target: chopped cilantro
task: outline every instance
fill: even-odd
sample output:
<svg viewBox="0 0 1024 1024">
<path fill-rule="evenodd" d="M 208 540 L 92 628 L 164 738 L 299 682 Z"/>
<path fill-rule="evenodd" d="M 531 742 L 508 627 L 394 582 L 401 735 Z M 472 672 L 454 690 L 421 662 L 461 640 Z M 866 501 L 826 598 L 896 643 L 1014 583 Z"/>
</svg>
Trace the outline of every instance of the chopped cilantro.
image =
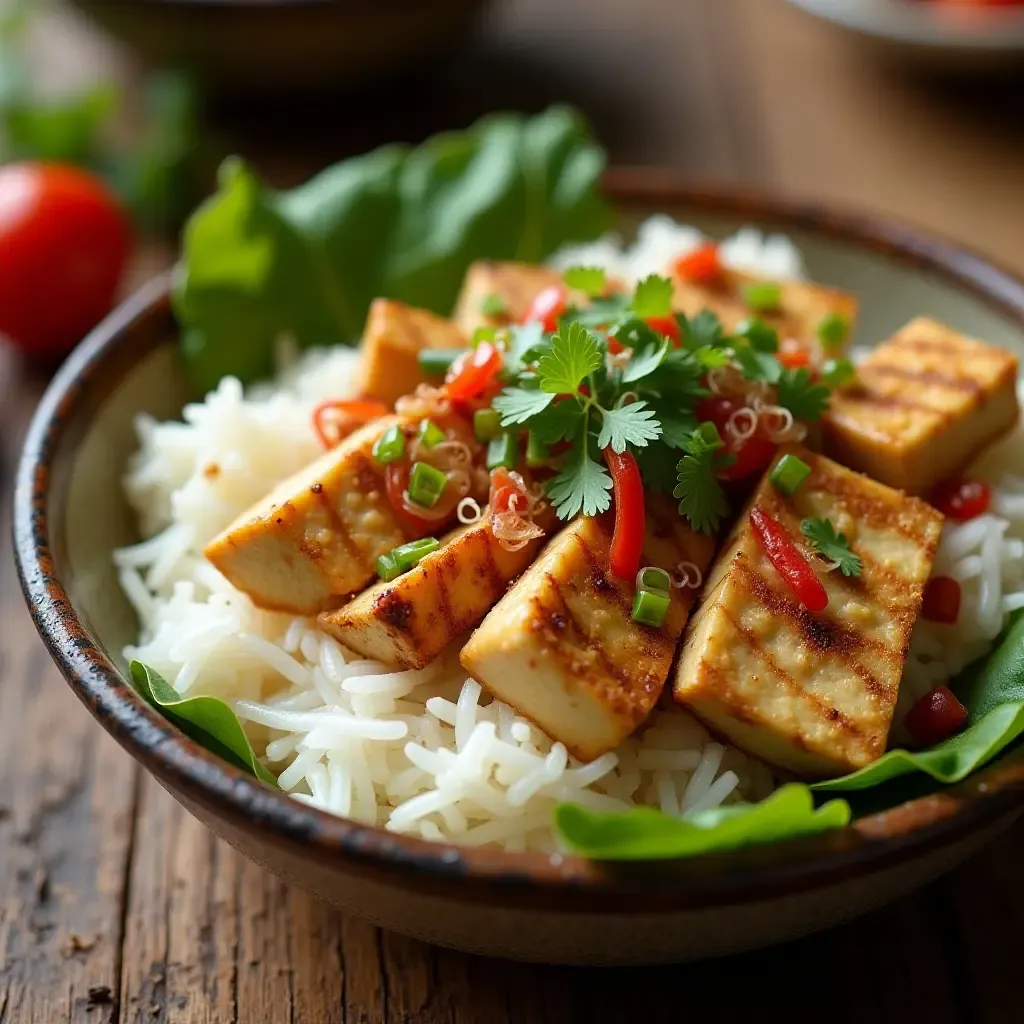
<svg viewBox="0 0 1024 1024">
<path fill-rule="evenodd" d="M 693 349 L 699 349 L 703 347 L 718 348 L 723 344 L 725 338 L 722 324 L 720 318 L 709 309 L 705 309 L 688 321 L 679 325 L 683 328 L 682 336 L 687 347 Z"/>
<path fill-rule="evenodd" d="M 660 344 L 656 342 L 646 346 L 642 351 L 634 353 L 633 357 L 623 371 L 622 379 L 623 383 L 635 383 L 652 374 L 664 361 L 669 351 L 671 341 L 665 337 Z"/>
<path fill-rule="evenodd" d="M 862 562 L 858 555 L 852 551 L 845 535 L 837 532 L 828 518 L 806 518 L 801 521 L 801 532 L 811 543 L 814 549 L 825 557 L 838 563 L 839 570 L 846 576 L 860 577 L 862 570 Z"/>
<path fill-rule="evenodd" d="M 501 414 L 501 426 L 506 427 L 523 424 L 546 409 L 554 401 L 554 393 L 518 387 L 506 388 L 505 390 L 493 400 L 492 407 Z"/>
<path fill-rule="evenodd" d="M 610 506 L 609 492 L 612 487 L 612 480 L 604 465 L 592 459 L 584 439 L 580 439 L 568 457 L 564 469 L 548 483 L 547 492 L 552 501 L 559 519 L 569 520 L 581 512 L 586 516 L 594 516 L 607 510 Z"/>
<path fill-rule="evenodd" d="M 563 281 L 567 286 L 584 292 L 591 297 L 597 297 L 605 290 L 606 282 L 606 273 L 604 269 L 595 267 L 578 266 L 567 269 L 563 274 Z"/>
<path fill-rule="evenodd" d="M 596 338 L 576 321 L 561 328 L 552 339 L 551 349 L 539 358 L 538 365 L 541 390 L 553 394 L 575 394 L 588 375 L 597 369 L 603 362 L 601 348 Z"/>
<path fill-rule="evenodd" d="M 653 410 L 646 406 L 646 402 L 638 401 L 633 403 L 616 408 L 603 409 L 601 413 L 601 428 L 597 443 L 601 450 L 611 445 L 612 450 L 620 454 L 625 451 L 628 444 L 644 448 L 649 442 L 657 440 L 661 433 L 661 428 Z"/>
<path fill-rule="evenodd" d="M 480 313 L 484 316 L 490 318 L 500 318 L 506 316 L 508 311 L 505 301 L 497 293 L 489 293 L 482 297 L 479 304 Z"/>
<path fill-rule="evenodd" d="M 777 402 L 792 413 L 794 418 L 806 422 L 817 422 L 828 407 L 830 392 L 828 387 L 813 380 L 810 371 L 804 367 L 796 369 L 782 369 L 777 384 L 778 393 Z"/>
<path fill-rule="evenodd" d="M 717 532 L 723 518 L 728 514 L 729 506 L 723 489 L 716 476 L 716 460 L 723 443 L 714 425 L 706 421 L 692 432 L 684 445 L 685 454 L 677 465 L 677 484 L 673 492 L 674 497 L 680 499 L 679 512 L 688 520 L 694 531 L 712 534 Z"/>
<path fill-rule="evenodd" d="M 672 313 L 672 304 L 673 286 L 671 280 L 665 277 L 653 274 L 638 282 L 630 307 L 637 316 L 644 319 L 668 316 Z"/>
</svg>

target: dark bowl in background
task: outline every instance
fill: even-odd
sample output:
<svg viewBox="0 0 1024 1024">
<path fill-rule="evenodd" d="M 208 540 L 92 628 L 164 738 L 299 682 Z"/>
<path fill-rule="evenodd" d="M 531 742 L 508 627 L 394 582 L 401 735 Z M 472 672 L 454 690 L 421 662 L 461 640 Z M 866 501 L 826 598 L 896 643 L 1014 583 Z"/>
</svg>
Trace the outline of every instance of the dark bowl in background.
<svg viewBox="0 0 1024 1024">
<path fill-rule="evenodd" d="M 112 0 L 71 0 L 82 11 L 154 65 L 188 69 L 198 75 L 207 87 L 227 93 L 297 91 L 354 86 L 385 78 L 442 54 L 466 29 L 488 0 Z"/>
</svg>

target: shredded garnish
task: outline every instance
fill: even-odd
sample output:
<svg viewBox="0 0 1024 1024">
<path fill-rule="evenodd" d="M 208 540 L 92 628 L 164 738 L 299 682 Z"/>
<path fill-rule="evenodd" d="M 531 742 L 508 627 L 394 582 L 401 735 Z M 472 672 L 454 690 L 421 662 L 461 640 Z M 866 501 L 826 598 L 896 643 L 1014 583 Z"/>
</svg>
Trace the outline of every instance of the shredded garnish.
<svg viewBox="0 0 1024 1024">
<path fill-rule="evenodd" d="M 754 409 L 746 407 L 741 407 L 733 412 L 727 421 L 725 429 L 735 438 L 740 441 L 747 440 L 757 432 L 759 421 L 758 413 Z"/>
<path fill-rule="evenodd" d="M 703 582 L 703 575 L 700 569 L 695 563 L 688 561 L 680 561 L 676 567 L 676 578 L 674 583 L 677 588 L 684 589 L 699 589 Z"/>
<path fill-rule="evenodd" d="M 468 496 L 461 499 L 457 507 L 457 517 L 459 522 L 467 525 L 479 522 L 483 515 L 483 511 L 480 505 L 474 498 Z"/>
<path fill-rule="evenodd" d="M 397 414 L 414 418 L 443 418 L 451 414 L 452 410 L 451 402 L 445 397 L 444 389 L 421 383 L 411 395 L 400 397 L 394 406 Z"/>
</svg>

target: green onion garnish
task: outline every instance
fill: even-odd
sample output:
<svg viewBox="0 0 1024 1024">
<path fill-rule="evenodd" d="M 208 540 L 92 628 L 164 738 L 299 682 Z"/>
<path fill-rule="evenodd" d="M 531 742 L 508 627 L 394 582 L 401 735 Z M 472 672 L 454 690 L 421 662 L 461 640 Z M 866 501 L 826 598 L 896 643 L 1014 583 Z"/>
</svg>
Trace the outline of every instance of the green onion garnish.
<svg viewBox="0 0 1024 1024">
<path fill-rule="evenodd" d="M 744 320 L 737 329 L 736 336 L 746 340 L 753 350 L 768 354 L 777 353 L 779 345 L 778 332 L 759 318 L 754 317 Z"/>
<path fill-rule="evenodd" d="M 500 436 L 502 432 L 500 414 L 495 410 L 489 408 L 476 410 L 473 417 L 474 433 L 477 441 L 482 443 L 490 441 Z"/>
<path fill-rule="evenodd" d="M 831 388 L 838 388 L 852 380 L 856 373 L 853 363 L 847 359 L 829 359 L 822 364 L 821 375 L 821 380 Z"/>
<path fill-rule="evenodd" d="M 405 437 L 399 425 L 393 425 L 373 444 L 372 453 L 376 461 L 383 466 L 401 460 L 405 452 Z"/>
<path fill-rule="evenodd" d="M 549 446 L 538 438 L 534 432 L 530 431 L 528 435 L 525 457 L 527 467 L 536 468 L 547 465 L 550 457 L 549 452 Z"/>
<path fill-rule="evenodd" d="M 428 349 L 420 350 L 418 357 L 419 368 L 424 375 L 434 377 L 443 377 L 457 358 L 463 354 L 465 350 L 455 349 Z"/>
<path fill-rule="evenodd" d="M 756 312 L 769 312 L 778 310 L 781 302 L 781 286 L 776 282 L 765 281 L 761 282 L 751 282 L 744 285 L 742 291 L 743 298 L 747 306 Z"/>
<path fill-rule="evenodd" d="M 785 495 L 792 496 L 802 485 L 811 472 L 811 468 L 801 459 L 791 454 L 786 454 L 778 462 L 769 474 L 769 479 L 774 486 Z"/>
<path fill-rule="evenodd" d="M 400 575 L 415 567 L 421 559 L 439 548 L 440 544 L 439 540 L 433 537 L 427 537 L 398 546 L 388 553 L 377 558 L 376 567 L 378 576 L 386 582 L 391 582 Z"/>
<path fill-rule="evenodd" d="M 635 595 L 632 610 L 632 617 L 633 621 L 656 628 L 663 626 L 670 604 L 669 594 L 652 590 L 638 590 Z"/>
<path fill-rule="evenodd" d="M 440 470 L 426 463 L 416 462 L 412 467 L 409 480 L 408 495 L 410 501 L 425 508 L 433 508 L 443 493 L 447 484 L 446 474 Z"/>
<path fill-rule="evenodd" d="M 833 352 L 841 348 L 847 339 L 850 326 L 848 320 L 839 313 L 833 312 L 826 315 L 818 324 L 816 330 L 818 338 L 824 351 Z"/>
<path fill-rule="evenodd" d="M 489 471 L 501 467 L 511 470 L 515 468 L 518 458 L 518 442 L 514 435 L 505 433 L 489 442 L 486 457 L 486 467 Z"/>
<path fill-rule="evenodd" d="M 482 315 L 489 318 L 499 318 L 505 316 L 507 312 L 507 307 L 505 302 L 497 293 L 489 293 L 480 300 L 479 309 Z"/>
<path fill-rule="evenodd" d="M 439 427 L 432 420 L 426 419 L 420 422 L 418 433 L 418 437 L 422 444 L 429 449 L 446 440 L 446 436 L 443 430 Z"/>
<path fill-rule="evenodd" d="M 637 573 L 636 584 L 636 590 L 650 591 L 667 594 L 671 592 L 672 581 L 668 572 L 656 566 L 646 566 Z"/>
<path fill-rule="evenodd" d="M 698 432 L 706 446 L 718 448 L 722 445 L 722 438 L 715 424 L 709 420 L 700 423 L 697 428 Z"/>
<path fill-rule="evenodd" d="M 387 583 L 392 581 L 402 574 L 402 570 L 400 570 L 394 557 L 394 552 L 390 552 L 379 556 L 376 560 L 376 571 L 379 578 Z"/>
</svg>

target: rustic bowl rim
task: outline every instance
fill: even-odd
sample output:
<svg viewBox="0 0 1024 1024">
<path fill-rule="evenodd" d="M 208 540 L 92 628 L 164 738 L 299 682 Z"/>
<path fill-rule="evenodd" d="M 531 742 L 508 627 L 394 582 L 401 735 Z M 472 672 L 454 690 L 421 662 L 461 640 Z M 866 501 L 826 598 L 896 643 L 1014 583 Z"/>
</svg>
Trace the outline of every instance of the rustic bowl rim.
<svg viewBox="0 0 1024 1024">
<path fill-rule="evenodd" d="M 102 322 L 75 350 L 51 382 L 32 420 L 17 472 L 14 505 L 15 556 L 22 589 L 39 632 L 71 688 L 122 746 L 173 791 L 239 830 L 313 861 L 395 886 L 490 904 L 575 912 L 660 913 L 763 900 L 829 885 L 898 865 L 1020 811 L 1024 798 L 1024 748 L 1018 747 L 961 783 L 864 818 L 844 830 L 680 861 L 631 866 L 594 862 L 575 856 L 516 853 L 438 844 L 346 820 L 306 806 L 262 784 L 194 744 L 139 698 L 89 634 L 59 577 L 51 547 L 51 524 L 59 530 L 63 515 L 49 507 L 54 464 L 66 441 L 72 457 L 78 440 L 65 438 L 85 402 L 104 402 L 131 366 L 159 344 L 139 349 L 134 332 L 148 319 L 170 317 L 168 274 L 147 284 Z M 615 204 L 634 209 L 687 208 L 742 218 L 759 225 L 808 230 L 925 270 L 994 307 L 1024 329 L 1024 281 L 969 248 L 887 218 L 840 209 L 831 204 L 682 183 L 668 171 L 619 168 L 606 174 L 605 190 Z"/>
</svg>

